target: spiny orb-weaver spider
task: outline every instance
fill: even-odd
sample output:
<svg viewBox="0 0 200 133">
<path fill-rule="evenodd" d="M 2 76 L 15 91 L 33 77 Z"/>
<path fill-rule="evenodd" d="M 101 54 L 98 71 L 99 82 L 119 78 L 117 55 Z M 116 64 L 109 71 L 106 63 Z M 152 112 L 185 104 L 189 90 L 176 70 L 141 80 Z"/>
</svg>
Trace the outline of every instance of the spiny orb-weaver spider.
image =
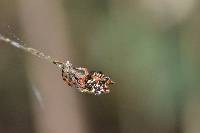
<svg viewBox="0 0 200 133">
<path fill-rule="evenodd" d="M 111 77 L 105 76 L 102 72 L 92 71 L 88 72 L 87 68 L 79 67 L 73 67 L 71 63 L 70 64 L 68 60 L 66 63 L 63 63 L 58 61 L 54 61 L 54 64 L 59 65 L 61 65 L 62 69 L 62 77 L 65 82 L 70 86 L 73 87 L 78 88 L 81 92 L 86 93 L 98 95 L 102 94 L 106 94 L 110 92 L 109 87 L 110 84 L 114 84 L 114 82 L 109 78 Z"/>
</svg>

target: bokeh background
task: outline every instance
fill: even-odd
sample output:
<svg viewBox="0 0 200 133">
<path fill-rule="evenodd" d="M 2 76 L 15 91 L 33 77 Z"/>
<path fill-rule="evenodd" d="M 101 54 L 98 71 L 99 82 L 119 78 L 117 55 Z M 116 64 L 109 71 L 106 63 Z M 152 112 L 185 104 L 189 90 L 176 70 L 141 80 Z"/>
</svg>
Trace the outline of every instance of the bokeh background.
<svg viewBox="0 0 200 133">
<path fill-rule="evenodd" d="M 112 77 L 116 84 L 111 87 L 111 93 L 107 95 L 99 96 L 88 95 L 79 93 L 76 89 L 68 87 L 62 80 L 60 71 L 55 66 L 0 41 L 0 133 L 200 133 L 200 36 L 200 4 L 198 0 L 103 0 L 0 0 L 0 33 L 14 40 L 40 50 L 62 61 L 70 60 L 75 66 L 83 66 L 87 67 L 91 70 L 100 70 Z"/>
</svg>

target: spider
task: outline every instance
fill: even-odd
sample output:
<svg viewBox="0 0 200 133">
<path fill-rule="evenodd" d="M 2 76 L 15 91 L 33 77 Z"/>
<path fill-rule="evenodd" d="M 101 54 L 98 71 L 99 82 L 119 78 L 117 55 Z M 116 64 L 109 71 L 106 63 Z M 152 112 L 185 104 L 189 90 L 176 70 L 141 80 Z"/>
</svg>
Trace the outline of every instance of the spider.
<svg viewBox="0 0 200 133">
<path fill-rule="evenodd" d="M 87 68 L 81 67 L 74 67 L 68 62 L 64 64 L 60 62 L 55 62 L 55 64 L 63 65 L 62 66 L 62 77 L 65 82 L 70 86 L 73 87 L 78 88 L 81 92 L 86 93 L 98 95 L 102 94 L 106 94 L 110 92 L 109 87 L 110 84 L 114 84 L 116 82 L 113 82 L 110 78 L 110 77 L 104 75 L 102 72 L 92 71 L 89 72 Z"/>
</svg>

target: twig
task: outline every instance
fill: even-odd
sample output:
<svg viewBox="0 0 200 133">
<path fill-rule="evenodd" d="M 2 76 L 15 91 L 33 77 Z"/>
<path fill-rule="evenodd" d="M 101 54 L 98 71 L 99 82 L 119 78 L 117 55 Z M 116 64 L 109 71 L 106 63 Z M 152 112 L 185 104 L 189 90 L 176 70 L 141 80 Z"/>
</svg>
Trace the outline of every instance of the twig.
<svg viewBox="0 0 200 133">
<path fill-rule="evenodd" d="M 0 34 L 0 40 L 5 42 L 17 48 L 21 49 L 38 57 L 46 60 L 51 63 L 55 64 L 60 68 L 62 69 L 62 65 L 54 62 L 57 61 L 50 56 L 46 55 L 42 52 L 33 48 L 29 47 L 25 47 L 24 45 L 19 44 L 19 43 L 12 40 L 8 38 L 7 38 Z"/>
</svg>

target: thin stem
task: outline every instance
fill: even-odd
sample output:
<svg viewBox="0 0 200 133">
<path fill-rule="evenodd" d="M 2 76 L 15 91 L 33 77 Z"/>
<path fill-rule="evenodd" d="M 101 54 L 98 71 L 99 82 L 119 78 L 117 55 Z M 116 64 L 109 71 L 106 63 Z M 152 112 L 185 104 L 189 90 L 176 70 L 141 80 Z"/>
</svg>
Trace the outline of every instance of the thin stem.
<svg viewBox="0 0 200 133">
<path fill-rule="evenodd" d="M 20 43 L 14 41 L 8 38 L 3 36 L 3 35 L 0 34 L 0 40 L 5 42 L 15 47 L 23 50 L 27 52 L 32 54 L 33 55 L 38 57 L 42 59 L 44 59 L 51 63 L 56 64 L 58 68 L 59 67 L 61 69 L 63 69 L 63 65 L 65 65 L 63 63 L 56 60 L 51 57 L 52 56 L 46 55 L 42 52 L 36 49 L 29 47 L 25 47 L 25 46 L 20 44 Z"/>
</svg>

